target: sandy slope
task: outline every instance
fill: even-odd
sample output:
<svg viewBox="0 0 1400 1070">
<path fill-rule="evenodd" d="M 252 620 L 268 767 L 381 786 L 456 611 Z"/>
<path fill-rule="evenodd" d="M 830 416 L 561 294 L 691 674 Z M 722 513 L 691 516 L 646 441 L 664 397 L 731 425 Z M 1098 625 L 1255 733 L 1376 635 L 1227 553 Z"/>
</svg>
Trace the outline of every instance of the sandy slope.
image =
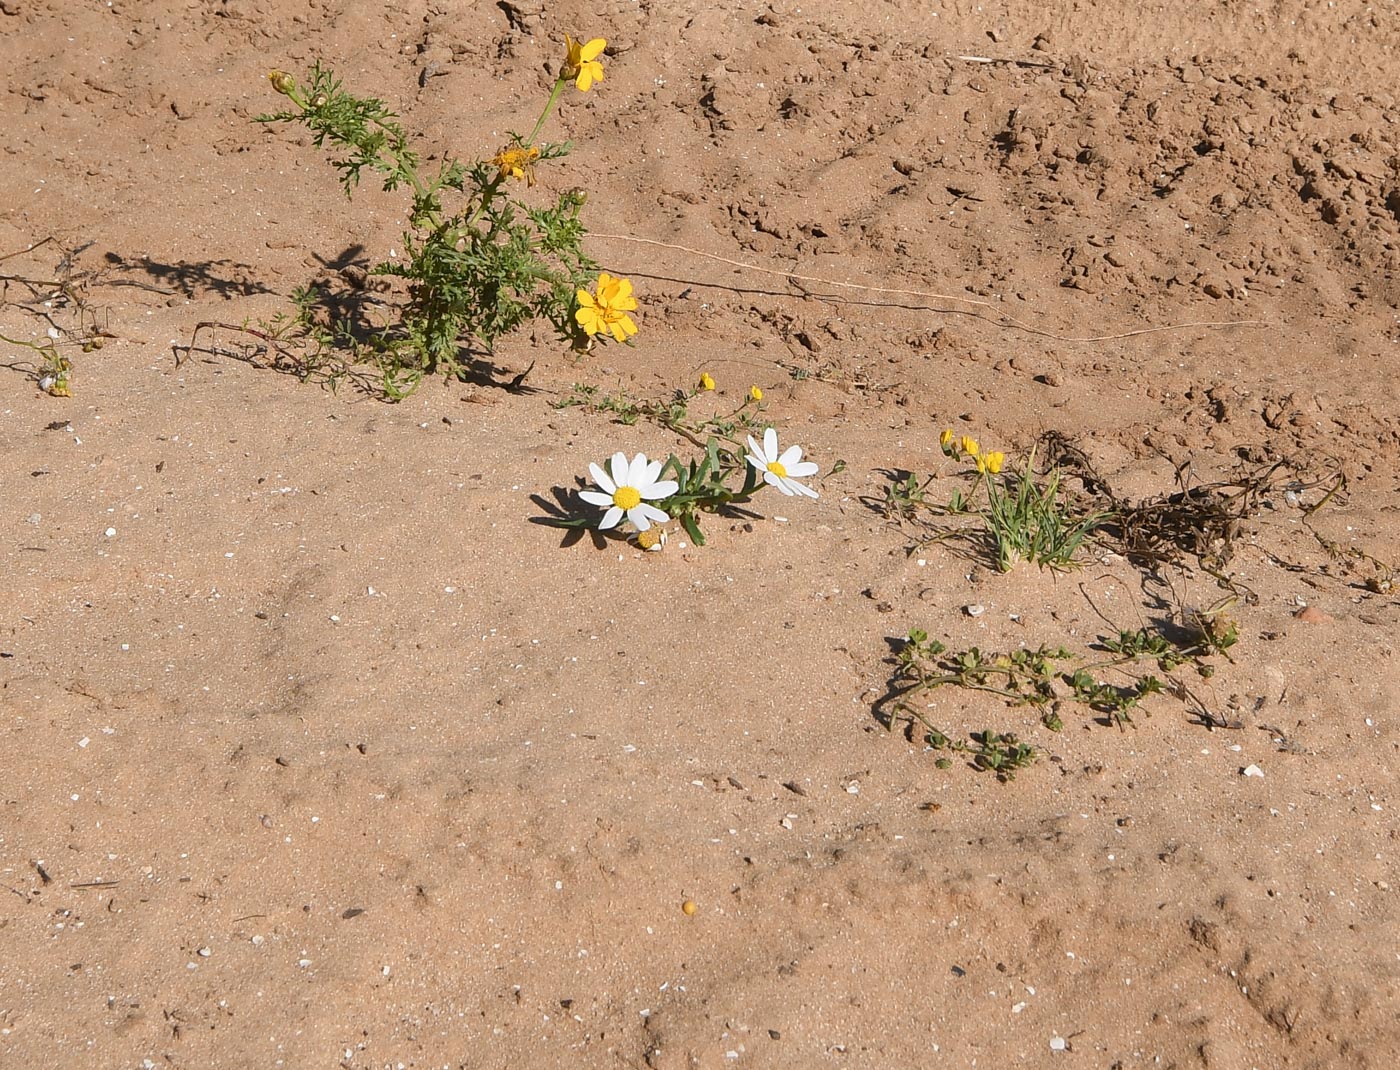
<svg viewBox="0 0 1400 1070">
<path fill-rule="evenodd" d="M 929 713 L 952 735 L 993 726 L 1043 746 L 1045 759 L 1004 785 L 878 724 L 898 637 L 919 626 L 957 648 L 1079 643 L 1216 600 L 1217 580 L 1195 567 L 1151 577 L 1115 558 L 1060 577 L 1023 567 L 1005 576 L 944 546 L 906 553 L 915 535 L 875 509 L 888 471 L 945 472 L 936 434 L 951 425 L 1015 453 L 1049 429 L 1071 436 L 1123 496 L 1162 494 L 1183 461 L 1202 479 L 1289 457 L 1305 479 L 1345 469 L 1350 484 L 1312 523 L 1343 549 L 1400 560 L 1396 341 L 1400 221 L 1394 5 L 1064 5 L 619 3 L 356 1 L 74 4 L 0 0 L 6 117 L 0 135 L 0 254 L 52 235 L 67 247 L 114 342 L 78 361 L 71 401 L 40 395 L 13 348 L 0 424 L 0 1065 L 81 1067 L 913 1066 L 1386 1067 L 1399 1056 L 1396 596 L 1366 590 L 1364 561 L 1333 560 L 1278 493 L 1247 524 L 1227 571 L 1242 589 L 1240 645 L 1198 693 L 1239 729 L 1208 732 L 1167 696 L 1123 733 L 1073 711 L 1058 736 L 991 696 L 940 690 Z M 380 259 L 400 241 L 402 202 L 370 190 L 348 205 L 310 143 L 248 121 L 276 104 L 263 73 L 325 59 L 355 87 L 383 95 L 436 152 L 488 153 L 537 106 L 565 31 L 610 38 L 605 83 L 566 102 L 554 131 L 579 141 L 564 182 L 586 184 L 593 230 L 665 240 L 771 272 L 600 236 L 592 248 L 643 295 L 639 344 L 575 361 L 543 336 L 513 338 L 495 357 L 501 380 L 538 361 L 522 392 L 436 381 L 395 407 L 347 387 L 334 394 L 235 359 L 231 332 L 177 366 L 170 349 L 200 322 L 273 316 L 294 286 Z M 752 515 L 710 519 L 708 545 L 644 555 L 624 542 L 568 541 L 531 519 L 614 449 L 664 454 L 687 444 L 655 427 L 554 405 L 576 380 L 657 399 L 704 371 L 721 382 L 716 412 L 760 384 L 773 422 L 830 469 L 816 504 L 763 496 Z M 0 306 L 0 333 L 35 338 L 47 328 L 16 283 Z M 0 274 L 52 275 L 59 256 L 54 245 L 0 263 Z M 950 296 L 881 293 L 796 281 L 772 271 Z"/>
</svg>

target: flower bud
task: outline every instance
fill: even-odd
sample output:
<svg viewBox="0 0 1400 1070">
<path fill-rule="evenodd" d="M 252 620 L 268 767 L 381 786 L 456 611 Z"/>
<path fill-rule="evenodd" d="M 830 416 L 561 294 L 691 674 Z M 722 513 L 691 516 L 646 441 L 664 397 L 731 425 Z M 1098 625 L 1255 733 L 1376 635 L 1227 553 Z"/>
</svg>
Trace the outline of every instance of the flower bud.
<svg viewBox="0 0 1400 1070">
<path fill-rule="evenodd" d="M 763 400 L 763 392 L 756 384 L 750 387 L 749 395 L 752 401 L 758 402 Z"/>
<path fill-rule="evenodd" d="M 311 108 L 319 108 L 323 107 L 327 104 L 329 99 L 326 93 L 321 92 L 314 95 L 309 102 Z"/>
<path fill-rule="evenodd" d="M 714 391 L 716 386 L 714 379 L 706 372 L 700 376 L 699 383 L 699 388 L 703 391 Z"/>
<path fill-rule="evenodd" d="M 296 85 L 294 78 L 290 75 L 280 70 L 275 69 L 269 72 L 268 77 L 275 90 L 281 94 L 289 96 L 294 92 Z"/>
</svg>

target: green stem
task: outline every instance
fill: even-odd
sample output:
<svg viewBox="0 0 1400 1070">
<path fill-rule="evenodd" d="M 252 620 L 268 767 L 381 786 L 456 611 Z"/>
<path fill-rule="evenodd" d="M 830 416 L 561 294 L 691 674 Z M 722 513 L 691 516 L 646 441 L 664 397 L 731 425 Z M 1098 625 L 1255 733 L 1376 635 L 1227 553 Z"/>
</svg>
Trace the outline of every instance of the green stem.
<svg viewBox="0 0 1400 1070">
<path fill-rule="evenodd" d="M 528 147 L 533 144 L 544 124 L 550 112 L 557 102 L 567 81 L 561 76 L 556 82 L 549 98 L 528 138 L 524 141 L 524 145 Z"/>
<path fill-rule="evenodd" d="M 522 143 L 523 147 L 527 148 L 533 145 L 549 114 L 557 102 L 567 81 L 561 77 L 557 79 L 549 97 L 529 136 Z M 497 192 L 504 178 L 499 175 L 482 191 L 482 200 L 467 220 L 461 231 L 470 230 L 486 210 Z"/>
</svg>

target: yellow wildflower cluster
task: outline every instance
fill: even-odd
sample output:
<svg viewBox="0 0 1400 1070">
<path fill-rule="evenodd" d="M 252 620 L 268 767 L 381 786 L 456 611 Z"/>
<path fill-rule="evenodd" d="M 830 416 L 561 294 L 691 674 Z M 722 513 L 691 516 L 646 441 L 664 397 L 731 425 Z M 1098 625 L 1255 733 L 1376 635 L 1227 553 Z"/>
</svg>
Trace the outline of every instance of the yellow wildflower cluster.
<svg viewBox="0 0 1400 1070">
<path fill-rule="evenodd" d="M 965 457 L 974 463 L 979 473 L 999 473 L 1003 468 L 1005 457 L 1002 451 L 982 451 L 977 440 L 969 435 L 956 436 L 951 429 L 945 429 L 940 436 L 940 445 L 944 454 L 951 458 L 957 459 Z"/>
<path fill-rule="evenodd" d="M 540 150 L 534 146 L 513 145 L 500 149 L 490 162 L 499 172 L 497 181 L 501 181 L 508 177 L 526 181 L 527 186 L 534 187 L 536 180 L 534 165 L 540 155 Z"/>
<path fill-rule="evenodd" d="M 581 289 L 576 292 L 578 307 L 574 317 L 582 329 L 589 335 L 609 334 L 619 343 L 638 332 L 636 324 L 627 313 L 637 309 L 637 301 L 633 295 L 631 281 L 600 272 L 595 295 Z"/>
</svg>

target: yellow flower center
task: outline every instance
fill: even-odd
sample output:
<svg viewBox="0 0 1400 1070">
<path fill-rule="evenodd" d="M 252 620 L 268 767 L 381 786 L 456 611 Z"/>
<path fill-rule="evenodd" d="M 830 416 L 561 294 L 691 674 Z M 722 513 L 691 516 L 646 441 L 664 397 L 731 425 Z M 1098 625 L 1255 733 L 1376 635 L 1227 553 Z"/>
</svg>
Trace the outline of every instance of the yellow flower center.
<svg viewBox="0 0 1400 1070">
<path fill-rule="evenodd" d="M 642 497 L 638 490 L 629 486 L 619 486 L 613 496 L 613 504 L 624 511 L 633 509 L 641 503 Z"/>
<path fill-rule="evenodd" d="M 788 478 L 788 473 L 784 465 L 778 461 L 772 461 L 767 464 L 767 470 L 780 478 Z"/>
</svg>

